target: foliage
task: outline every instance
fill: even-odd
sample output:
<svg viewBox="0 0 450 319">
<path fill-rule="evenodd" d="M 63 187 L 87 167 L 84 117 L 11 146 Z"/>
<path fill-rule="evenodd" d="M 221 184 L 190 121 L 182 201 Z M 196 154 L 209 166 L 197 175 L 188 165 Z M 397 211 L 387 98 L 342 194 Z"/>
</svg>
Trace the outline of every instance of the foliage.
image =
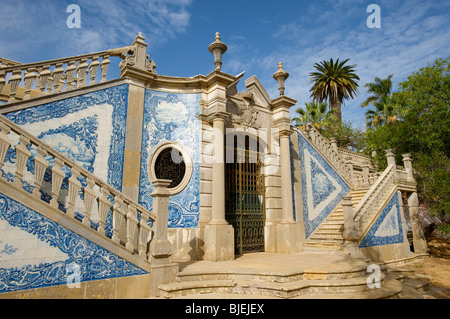
<svg viewBox="0 0 450 319">
<path fill-rule="evenodd" d="M 333 119 L 325 124 L 323 129 L 322 134 L 329 139 L 335 138 L 339 147 L 348 148 L 356 152 L 360 152 L 366 148 L 366 140 L 365 133 L 360 129 L 353 127 L 351 122 L 340 122 L 336 119 Z"/>
<path fill-rule="evenodd" d="M 316 72 L 310 72 L 311 79 L 310 83 L 314 83 L 311 89 L 310 88 L 312 98 L 317 102 L 323 102 L 328 100 L 330 108 L 334 113 L 339 122 L 342 122 L 341 105 L 344 99 L 349 99 L 354 97 L 358 92 L 358 83 L 359 77 L 355 74 L 354 69 L 355 65 L 344 65 L 350 60 L 348 59 L 342 61 L 330 59 L 330 61 L 323 61 L 314 65 Z"/>
<path fill-rule="evenodd" d="M 322 129 L 325 122 L 329 119 L 330 114 L 331 113 L 327 112 L 328 107 L 327 103 L 307 102 L 305 104 L 306 109 L 298 108 L 295 110 L 299 117 L 292 118 L 295 126 L 299 127 L 303 125 L 310 124 L 314 125 L 318 129 Z"/>
<path fill-rule="evenodd" d="M 423 68 L 409 76 L 407 80 L 400 84 L 400 91 L 395 93 L 397 117 L 401 117 L 402 121 L 386 121 L 381 125 L 374 125 L 367 131 L 367 145 L 366 152 L 373 150 L 378 151 L 375 159 L 381 168 L 386 168 L 385 149 L 393 148 L 396 155 L 397 164 L 402 165 L 402 153 L 412 153 L 413 159 L 413 165 L 420 201 L 429 208 L 431 212 L 439 216 L 444 222 L 442 229 L 450 229 L 445 222 L 450 212 L 449 206 L 450 164 L 450 137 L 449 133 L 450 123 L 449 103 L 450 99 L 450 57 L 446 59 L 438 59 L 433 64 Z"/>
</svg>

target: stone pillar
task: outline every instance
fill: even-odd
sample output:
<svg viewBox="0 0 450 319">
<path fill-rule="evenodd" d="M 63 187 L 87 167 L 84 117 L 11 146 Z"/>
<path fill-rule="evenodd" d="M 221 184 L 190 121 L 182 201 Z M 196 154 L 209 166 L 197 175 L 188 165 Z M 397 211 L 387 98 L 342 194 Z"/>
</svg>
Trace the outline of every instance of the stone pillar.
<svg viewBox="0 0 450 319">
<path fill-rule="evenodd" d="M 341 204 L 343 208 L 344 225 L 343 238 L 344 239 L 343 250 L 348 253 L 352 255 L 358 255 L 359 251 L 357 243 L 359 237 L 358 232 L 356 225 L 354 221 L 353 210 L 353 204 L 351 196 L 343 196 Z"/>
<path fill-rule="evenodd" d="M 159 285 L 175 281 L 179 268 L 178 264 L 170 262 L 169 258 L 171 254 L 171 244 L 167 237 L 168 221 L 168 212 L 169 196 L 170 194 L 167 188 L 171 182 L 170 180 L 155 180 L 151 182 L 155 188 L 151 195 L 153 198 L 153 212 L 156 216 L 156 220 L 154 225 L 152 225 L 154 232 L 150 245 L 151 276 L 150 283 L 150 294 L 153 296 L 158 296 L 159 292 Z"/>
<path fill-rule="evenodd" d="M 293 208 L 292 185 L 291 175 L 290 142 L 290 136 L 293 131 L 285 131 L 280 133 L 280 161 L 281 175 L 282 197 L 282 223 L 294 223 L 293 214 Z"/>
<path fill-rule="evenodd" d="M 167 237 L 168 221 L 168 207 L 170 194 L 167 188 L 171 182 L 170 180 L 155 180 L 151 182 L 155 188 L 151 195 L 153 198 L 153 212 L 157 218 L 153 227 L 154 232 L 150 247 L 151 262 L 155 264 L 165 264 L 169 262 L 169 258 L 171 254 L 171 244 Z"/>
<path fill-rule="evenodd" d="M 281 62 L 280 61 L 277 72 L 273 76 L 278 83 L 280 96 L 272 101 L 272 112 L 274 129 L 278 130 L 280 146 L 280 155 L 279 153 L 280 164 L 282 199 L 282 210 L 281 219 L 275 227 L 276 252 L 290 254 L 302 251 L 301 242 L 301 234 L 300 225 L 295 222 L 293 218 L 293 206 L 292 187 L 290 141 L 290 136 L 293 132 L 290 126 L 290 121 L 289 110 L 297 101 L 285 96 L 285 90 L 284 83 L 290 74 L 283 70 Z"/>
<path fill-rule="evenodd" d="M 398 180 L 398 176 L 396 167 L 395 156 L 392 149 L 386 149 L 386 153 L 387 163 L 388 166 L 393 165 L 395 179 L 396 177 Z"/>
<path fill-rule="evenodd" d="M 233 227 L 225 219 L 225 186 L 224 137 L 225 132 L 224 125 L 225 120 L 230 114 L 218 111 L 212 118 L 214 133 L 214 159 L 212 169 L 212 219 L 205 227 L 204 231 L 205 251 L 204 259 L 214 261 L 234 260 L 234 234 Z"/>
<path fill-rule="evenodd" d="M 411 154 L 407 153 L 408 154 L 402 154 L 403 157 L 404 167 L 407 173 L 408 180 L 413 181 L 415 181 L 413 174 L 412 163 Z"/>
<path fill-rule="evenodd" d="M 415 191 L 408 199 L 408 205 L 413 236 L 414 253 L 427 253 L 427 244 L 426 239 L 424 235 L 420 220 L 419 203 L 418 196 Z"/>
<path fill-rule="evenodd" d="M 364 187 L 368 187 L 370 186 L 369 175 L 369 171 L 370 165 L 369 163 L 365 163 L 362 165 L 363 181 L 363 185 Z"/>
<path fill-rule="evenodd" d="M 349 167 L 350 177 L 351 180 L 349 181 L 353 186 L 354 182 L 354 172 L 353 163 L 352 159 L 354 159 L 350 156 L 348 156 L 344 158 L 346 165 Z"/>
</svg>

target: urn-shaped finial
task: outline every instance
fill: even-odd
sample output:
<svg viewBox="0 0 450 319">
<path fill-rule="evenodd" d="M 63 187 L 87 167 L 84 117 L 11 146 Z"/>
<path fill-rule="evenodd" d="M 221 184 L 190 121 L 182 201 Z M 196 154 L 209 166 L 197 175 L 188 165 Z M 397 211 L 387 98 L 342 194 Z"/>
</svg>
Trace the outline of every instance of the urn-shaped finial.
<svg viewBox="0 0 450 319">
<path fill-rule="evenodd" d="M 284 71 L 282 66 L 282 62 L 279 62 L 278 65 L 278 69 L 273 76 L 273 77 L 278 83 L 279 88 L 280 96 L 284 95 L 285 88 L 284 85 L 285 80 L 289 77 L 289 76 L 288 72 Z"/>
<path fill-rule="evenodd" d="M 219 32 L 216 32 L 215 41 L 216 42 L 211 43 L 208 48 L 210 52 L 214 55 L 214 59 L 215 69 L 219 71 L 221 70 L 222 62 L 222 55 L 227 51 L 227 47 L 224 43 L 220 41 L 220 36 Z"/>
</svg>

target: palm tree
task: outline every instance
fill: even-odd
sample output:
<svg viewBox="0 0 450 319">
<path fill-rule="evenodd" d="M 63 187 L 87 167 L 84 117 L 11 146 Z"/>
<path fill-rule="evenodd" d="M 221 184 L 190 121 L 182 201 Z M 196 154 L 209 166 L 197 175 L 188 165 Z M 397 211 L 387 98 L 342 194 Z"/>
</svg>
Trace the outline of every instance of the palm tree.
<svg viewBox="0 0 450 319">
<path fill-rule="evenodd" d="M 320 130 L 328 119 L 330 113 L 327 112 L 328 107 L 327 103 L 307 102 L 305 104 L 306 110 L 302 108 L 298 108 L 295 110 L 299 117 L 292 118 L 296 126 L 306 125 L 306 124 L 310 123 Z"/>
<path fill-rule="evenodd" d="M 341 105 L 344 99 L 349 99 L 354 97 L 358 92 L 358 86 L 357 81 L 359 78 L 354 72 L 355 65 L 345 65 L 349 60 L 349 59 L 339 62 L 339 59 L 336 60 L 330 59 L 330 61 L 322 61 L 320 64 L 316 63 L 314 67 L 316 68 L 317 72 L 310 72 L 311 79 L 310 83 L 314 83 L 314 84 L 310 91 L 314 101 L 323 102 L 329 99 L 329 105 L 331 110 L 334 110 L 334 113 L 339 123 L 342 123 Z"/>
<path fill-rule="evenodd" d="M 385 79 L 381 79 L 378 77 L 376 77 L 373 83 L 367 83 L 363 86 L 368 89 L 367 92 L 371 95 L 362 103 L 361 107 L 366 107 L 371 104 L 374 105 L 375 102 L 381 102 L 383 99 L 391 94 L 392 86 L 392 81 L 393 73 Z"/>
<path fill-rule="evenodd" d="M 375 110 L 367 110 L 365 118 L 367 128 L 376 128 L 388 124 L 394 123 L 405 115 L 407 110 L 402 104 L 401 97 L 398 93 L 392 92 L 392 81 L 393 73 L 385 79 L 383 79 L 376 77 L 373 83 L 368 83 L 363 86 L 368 89 L 368 93 L 371 94 L 361 105 L 362 108 L 371 105 L 375 106 Z"/>
<path fill-rule="evenodd" d="M 398 119 L 398 105 L 394 102 L 396 101 L 390 97 L 392 96 L 385 96 L 379 101 L 373 102 L 375 110 L 368 110 L 365 115 L 366 127 L 368 128 L 375 129 L 382 126 L 395 123 Z"/>
</svg>

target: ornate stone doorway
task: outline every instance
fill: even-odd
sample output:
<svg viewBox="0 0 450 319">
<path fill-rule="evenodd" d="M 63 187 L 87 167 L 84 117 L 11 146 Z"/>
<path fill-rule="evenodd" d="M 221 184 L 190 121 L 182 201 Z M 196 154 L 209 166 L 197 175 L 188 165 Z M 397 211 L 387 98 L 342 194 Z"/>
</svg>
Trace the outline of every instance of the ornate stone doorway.
<svg viewBox="0 0 450 319">
<path fill-rule="evenodd" d="M 235 249 L 235 254 L 241 254 L 251 252 L 259 252 L 264 251 L 264 228 L 265 222 L 264 177 L 262 173 L 262 150 L 259 146 L 259 143 L 248 136 L 232 136 L 234 143 L 226 143 L 231 146 L 226 149 L 227 155 L 227 159 L 225 167 L 225 188 L 226 192 L 225 197 L 226 210 L 225 214 L 226 220 L 234 227 Z"/>
</svg>

